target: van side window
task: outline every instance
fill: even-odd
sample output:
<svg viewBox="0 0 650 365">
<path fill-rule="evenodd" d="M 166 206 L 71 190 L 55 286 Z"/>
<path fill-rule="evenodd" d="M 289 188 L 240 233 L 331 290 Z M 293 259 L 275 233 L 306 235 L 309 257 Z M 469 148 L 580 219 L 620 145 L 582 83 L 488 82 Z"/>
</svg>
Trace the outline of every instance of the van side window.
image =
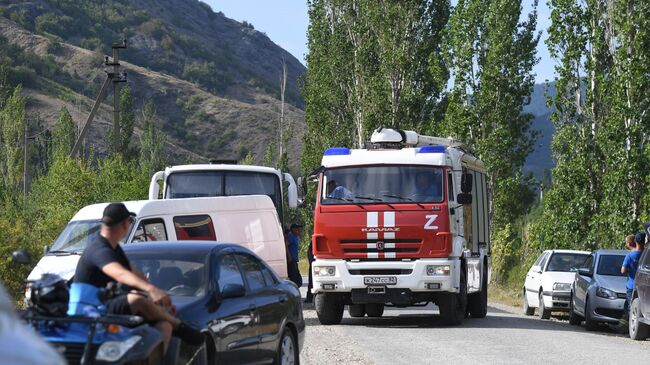
<svg viewBox="0 0 650 365">
<path fill-rule="evenodd" d="M 174 226 L 178 240 L 205 240 L 216 241 L 216 236 L 212 220 L 209 215 L 190 215 L 186 216 L 177 216 L 173 218 Z"/>
<path fill-rule="evenodd" d="M 154 218 L 152 219 L 144 219 L 139 223 L 134 235 L 132 242 L 164 241 L 168 239 L 164 222 L 161 218 Z"/>
</svg>

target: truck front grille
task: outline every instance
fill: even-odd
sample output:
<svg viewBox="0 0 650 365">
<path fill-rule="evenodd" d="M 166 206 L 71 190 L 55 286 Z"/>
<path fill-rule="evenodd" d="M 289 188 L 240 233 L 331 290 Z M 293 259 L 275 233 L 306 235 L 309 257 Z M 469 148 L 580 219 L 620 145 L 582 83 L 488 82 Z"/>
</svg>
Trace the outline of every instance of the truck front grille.
<svg viewBox="0 0 650 365">
<path fill-rule="evenodd" d="M 340 243 L 346 258 L 367 259 L 388 259 L 407 258 L 419 252 L 422 242 L 420 239 L 358 239 L 354 240 L 341 240 Z"/>
</svg>

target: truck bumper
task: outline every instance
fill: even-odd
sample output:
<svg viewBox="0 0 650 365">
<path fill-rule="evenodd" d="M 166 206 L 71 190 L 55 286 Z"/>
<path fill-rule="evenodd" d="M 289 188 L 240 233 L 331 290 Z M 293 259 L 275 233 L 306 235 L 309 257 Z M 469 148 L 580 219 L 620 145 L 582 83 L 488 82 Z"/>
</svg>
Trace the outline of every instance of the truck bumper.
<svg viewBox="0 0 650 365">
<path fill-rule="evenodd" d="M 341 260 L 314 260 L 312 268 L 327 266 L 336 268 L 333 276 L 320 276 L 313 272 L 313 286 L 312 293 L 316 294 L 326 292 L 350 293 L 354 291 L 357 297 L 362 297 L 359 293 L 380 294 L 383 289 L 387 296 L 398 295 L 393 293 L 404 292 L 415 293 L 458 292 L 458 285 L 460 274 L 460 260 L 448 259 L 420 259 L 412 261 L 364 261 L 356 262 Z M 427 275 L 427 265 L 450 265 L 450 275 Z M 363 281 L 365 277 L 382 278 L 395 278 L 395 284 L 367 284 Z M 379 292 L 372 293 L 378 287 Z"/>
</svg>

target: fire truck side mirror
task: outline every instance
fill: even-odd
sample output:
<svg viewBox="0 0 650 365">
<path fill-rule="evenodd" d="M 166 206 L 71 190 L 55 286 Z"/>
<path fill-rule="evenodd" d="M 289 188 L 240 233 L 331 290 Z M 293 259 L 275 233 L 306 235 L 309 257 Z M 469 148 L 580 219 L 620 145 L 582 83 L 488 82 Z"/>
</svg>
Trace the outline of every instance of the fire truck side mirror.
<svg viewBox="0 0 650 365">
<path fill-rule="evenodd" d="M 299 200 L 304 201 L 308 191 L 307 184 L 307 179 L 301 176 L 297 178 L 298 198 Z"/>
<path fill-rule="evenodd" d="M 464 193 L 468 194 L 472 192 L 473 182 L 473 175 L 470 173 L 463 173 L 461 179 L 461 192 Z"/>
<path fill-rule="evenodd" d="M 463 193 L 459 193 L 457 196 L 456 202 L 462 205 L 468 205 L 472 204 L 472 196 L 471 194 Z"/>
</svg>

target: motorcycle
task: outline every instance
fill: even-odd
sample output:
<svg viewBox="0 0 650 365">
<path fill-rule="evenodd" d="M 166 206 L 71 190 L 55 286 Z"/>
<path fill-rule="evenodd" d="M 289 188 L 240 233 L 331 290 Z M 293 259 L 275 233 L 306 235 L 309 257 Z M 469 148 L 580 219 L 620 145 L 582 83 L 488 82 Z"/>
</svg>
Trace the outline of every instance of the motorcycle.
<svg viewBox="0 0 650 365">
<path fill-rule="evenodd" d="M 69 283 L 56 275 L 44 274 L 40 279 L 26 282 L 30 294 L 27 303 L 27 308 L 21 317 L 34 328 L 39 334 L 65 357 L 69 364 L 91 365 L 96 364 L 144 364 L 177 363 L 178 351 L 168 351 L 166 356 L 163 352 L 163 336 L 158 330 L 148 325 L 142 317 L 133 315 L 115 315 L 103 313 L 100 307 L 89 305 L 84 306 L 82 315 L 67 315 L 69 295 Z M 100 300 L 111 298 L 124 292 L 125 288 L 119 285 L 111 285 L 99 291 Z M 32 265 L 32 260 L 27 252 L 21 250 L 13 252 L 12 259 L 19 264 Z M 170 350 L 174 345 L 170 344 Z"/>
</svg>

